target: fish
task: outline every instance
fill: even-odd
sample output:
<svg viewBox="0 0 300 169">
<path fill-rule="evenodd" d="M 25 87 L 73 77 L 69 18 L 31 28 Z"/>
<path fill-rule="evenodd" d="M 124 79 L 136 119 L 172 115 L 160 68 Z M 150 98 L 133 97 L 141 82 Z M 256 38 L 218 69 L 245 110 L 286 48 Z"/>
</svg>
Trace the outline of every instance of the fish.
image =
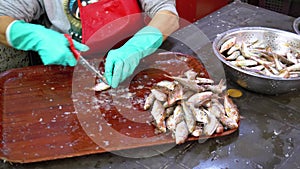
<svg viewBox="0 0 300 169">
<path fill-rule="evenodd" d="M 227 55 L 230 55 L 237 51 L 239 51 L 241 48 L 241 43 L 237 43 L 234 45 L 228 50 Z"/>
<path fill-rule="evenodd" d="M 197 83 L 200 84 L 213 84 L 214 82 L 214 80 L 208 78 L 196 77 Z"/>
<path fill-rule="evenodd" d="M 153 104 L 155 100 L 155 97 L 153 93 L 152 92 L 146 97 L 144 105 L 144 110 L 148 110 Z"/>
<path fill-rule="evenodd" d="M 194 115 L 196 120 L 196 122 L 200 122 L 200 123 L 204 124 L 208 123 L 208 116 L 203 109 L 204 108 L 198 108 L 191 106 L 190 108 Z"/>
<path fill-rule="evenodd" d="M 167 77 L 173 79 L 177 81 L 182 85 L 185 87 L 186 87 L 191 90 L 196 92 L 200 92 L 206 90 L 203 87 L 198 85 L 198 82 L 199 81 L 190 79 L 179 77 L 164 75 Z"/>
<path fill-rule="evenodd" d="M 170 131 L 173 139 L 175 139 L 176 144 L 181 144 L 185 142 L 190 135 L 195 137 L 206 136 L 210 136 L 216 133 L 221 133 L 227 130 L 238 128 L 238 122 L 236 122 L 236 114 L 239 118 L 239 111 L 233 112 L 238 109 L 235 107 L 233 101 L 226 98 L 227 100 L 224 99 L 226 86 L 226 81 L 222 78 L 218 84 L 216 84 L 209 78 L 198 77 L 197 75 L 202 73 L 196 73 L 192 70 L 190 71 L 186 71 L 183 75 L 173 76 L 166 75 L 166 77 L 173 79 L 174 81 L 164 80 L 155 84 L 150 89 L 151 93 L 146 97 L 144 109 L 151 109 L 148 107 L 152 107 L 151 114 L 154 120 L 154 122 L 156 133 L 165 133 Z M 231 111 L 226 114 L 225 108 L 224 104 L 228 104 L 226 108 Z"/>
<path fill-rule="evenodd" d="M 176 122 L 174 116 L 174 114 L 172 114 L 167 118 L 166 122 L 166 126 L 168 130 L 172 132 L 173 135 L 175 132 L 176 126 Z"/>
<path fill-rule="evenodd" d="M 213 114 L 208 111 L 205 112 L 207 113 L 209 122 L 205 124 L 203 129 L 203 133 L 208 136 L 212 135 L 216 130 L 219 125 L 219 123 L 217 119 Z"/>
<path fill-rule="evenodd" d="M 174 87 L 174 90 L 170 91 L 169 92 L 167 101 L 168 103 L 168 105 L 173 105 L 176 101 L 184 99 L 183 98 L 183 88 L 180 84 L 176 84 Z"/>
<path fill-rule="evenodd" d="M 182 101 L 181 104 L 184 114 L 184 118 L 188 127 L 189 134 L 190 133 L 192 133 L 196 125 L 196 120 L 194 115 L 189 106 L 189 104 L 184 101 Z"/>
<path fill-rule="evenodd" d="M 237 66 L 237 67 L 250 66 L 254 66 L 258 65 L 258 62 L 254 60 L 248 59 L 244 60 L 240 60 L 230 61 L 231 64 Z"/>
<path fill-rule="evenodd" d="M 173 106 L 165 108 L 166 117 L 168 117 L 172 115 L 175 109 L 175 108 L 176 107 Z"/>
<path fill-rule="evenodd" d="M 190 104 L 195 107 L 198 107 L 207 100 L 210 99 L 211 99 L 211 98 L 213 94 L 213 92 L 209 91 L 203 91 L 205 92 L 197 93 L 196 93 L 190 97 L 190 98 L 186 101 Z"/>
<path fill-rule="evenodd" d="M 154 96 L 157 100 L 162 101 L 167 101 L 168 96 L 167 95 L 167 94 L 158 89 L 153 89 L 155 88 L 151 89 L 151 94 L 152 92 Z"/>
<path fill-rule="evenodd" d="M 107 84 L 103 82 L 99 82 L 101 83 L 98 83 L 91 89 L 98 92 L 100 91 L 104 91 L 112 87 Z"/>
<path fill-rule="evenodd" d="M 155 100 L 151 111 L 151 114 L 154 119 L 155 124 L 157 128 L 160 132 L 165 133 L 166 131 L 165 116 L 166 118 L 165 110 L 161 102 L 157 100 Z"/>
<path fill-rule="evenodd" d="M 220 118 L 225 115 L 225 110 L 224 105 L 223 105 L 218 101 L 219 100 L 215 98 L 211 100 L 211 104 L 209 108 L 208 109 L 209 112 L 215 116 L 215 117 Z"/>
<path fill-rule="evenodd" d="M 218 120 L 218 123 L 215 133 L 223 133 L 224 131 L 224 127 Z"/>
<path fill-rule="evenodd" d="M 224 42 L 221 46 L 219 51 L 221 52 L 219 53 L 222 53 L 227 50 L 229 49 L 236 44 L 236 39 L 238 38 L 235 37 L 233 37 L 229 39 Z"/>
<path fill-rule="evenodd" d="M 224 98 L 224 107 L 226 115 L 230 118 L 237 122 L 238 122 L 240 118 L 237 106 L 233 103 L 232 99 L 228 97 L 230 96 L 226 95 L 222 98 Z"/>
<path fill-rule="evenodd" d="M 188 137 L 189 133 L 188 127 L 185 121 L 183 120 L 181 121 L 176 125 L 175 132 L 175 140 L 176 144 L 181 144 L 185 142 Z"/>
<path fill-rule="evenodd" d="M 259 55 L 258 55 L 254 52 L 253 52 L 250 50 L 249 49 L 246 44 L 247 43 L 242 42 L 241 46 L 241 50 L 240 51 L 243 56 L 248 59 L 252 58 L 253 57 L 259 57 Z"/>
<path fill-rule="evenodd" d="M 207 90 L 209 90 L 216 94 L 219 94 L 223 93 L 226 88 L 226 81 L 222 79 L 221 79 L 218 85 L 203 85 L 203 87 Z"/>
<path fill-rule="evenodd" d="M 288 78 L 298 77 L 300 73 L 300 58 L 300 50 L 295 46 L 291 44 L 284 42 L 278 43 L 275 48 L 272 44 L 269 45 L 266 41 L 255 38 L 247 41 L 241 41 L 237 42 L 236 37 L 232 37 L 224 42 L 219 50 L 219 51 L 228 62 L 247 71 L 253 72 L 261 75 L 273 77 Z M 257 68 L 259 66 L 265 66 L 262 70 Z M 289 73 L 293 71 L 295 73 Z M 226 53 L 223 51 L 227 51 Z"/>
<path fill-rule="evenodd" d="M 188 99 L 193 95 L 195 94 L 195 92 L 190 90 L 188 90 L 185 92 L 184 93 L 182 97 L 183 100 L 187 100 Z"/>
<path fill-rule="evenodd" d="M 238 123 L 233 119 L 226 116 L 222 116 L 220 119 L 220 121 L 225 127 L 230 129 L 234 129 L 238 128 Z"/>
<path fill-rule="evenodd" d="M 174 119 L 176 124 L 183 120 L 184 120 L 184 113 L 181 105 L 177 105 L 175 109 L 173 115 L 174 113 Z"/>
<path fill-rule="evenodd" d="M 289 71 L 299 71 L 300 69 L 300 63 L 296 63 L 298 64 L 295 64 L 291 66 L 286 67 L 286 70 Z"/>
<path fill-rule="evenodd" d="M 176 83 L 174 81 L 170 81 L 164 80 L 159 82 L 155 85 L 162 87 L 164 87 L 172 91 L 173 90 L 174 90 Z"/>
<path fill-rule="evenodd" d="M 203 133 L 203 128 L 201 126 L 197 125 L 196 125 L 194 130 L 191 134 L 192 136 L 197 137 L 201 136 Z"/>
<path fill-rule="evenodd" d="M 224 58 L 227 60 L 233 60 L 237 59 L 237 57 L 241 55 L 241 52 L 239 51 L 235 51 L 232 53 L 227 57 Z"/>
<path fill-rule="evenodd" d="M 197 75 L 199 74 L 197 73 L 196 72 L 192 70 L 189 70 L 185 72 L 184 75 L 185 75 L 187 79 L 194 80 L 195 80 Z"/>
<path fill-rule="evenodd" d="M 174 135 L 175 133 L 176 125 L 180 122 L 184 120 L 184 114 L 181 106 L 179 105 L 177 105 L 173 112 L 166 121 L 167 127 Z"/>
</svg>

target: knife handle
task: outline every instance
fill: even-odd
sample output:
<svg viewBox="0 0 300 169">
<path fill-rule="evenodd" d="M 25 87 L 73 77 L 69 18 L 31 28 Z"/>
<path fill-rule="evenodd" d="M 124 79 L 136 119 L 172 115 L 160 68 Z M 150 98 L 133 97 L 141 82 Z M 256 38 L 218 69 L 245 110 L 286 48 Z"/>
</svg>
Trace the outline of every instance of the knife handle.
<svg viewBox="0 0 300 169">
<path fill-rule="evenodd" d="M 70 49 L 72 53 L 76 59 L 77 60 L 79 60 L 80 56 L 80 54 L 78 50 L 77 51 L 74 45 L 73 40 L 70 35 L 66 34 L 63 35 L 67 38 L 67 39 L 69 43 L 70 47 Z"/>
</svg>

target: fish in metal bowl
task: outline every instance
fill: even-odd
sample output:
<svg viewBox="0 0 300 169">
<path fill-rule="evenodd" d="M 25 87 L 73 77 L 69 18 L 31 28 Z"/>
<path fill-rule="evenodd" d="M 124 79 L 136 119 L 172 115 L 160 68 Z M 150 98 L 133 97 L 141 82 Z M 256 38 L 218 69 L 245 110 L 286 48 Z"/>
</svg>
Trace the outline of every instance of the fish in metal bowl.
<svg viewBox="0 0 300 169">
<path fill-rule="evenodd" d="M 242 27 L 229 30 L 217 36 L 213 43 L 213 50 L 215 54 L 222 63 L 227 77 L 235 82 L 244 88 L 254 92 L 265 94 L 273 95 L 286 93 L 298 90 L 300 89 L 300 36 L 294 33 L 289 32 L 272 28 L 260 27 Z"/>
</svg>

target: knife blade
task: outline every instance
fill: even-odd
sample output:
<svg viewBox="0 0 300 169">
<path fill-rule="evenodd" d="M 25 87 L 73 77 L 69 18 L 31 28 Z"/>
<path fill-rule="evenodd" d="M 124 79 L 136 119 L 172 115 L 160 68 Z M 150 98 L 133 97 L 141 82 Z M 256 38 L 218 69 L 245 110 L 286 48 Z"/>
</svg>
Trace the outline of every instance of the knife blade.
<svg viewBox="0 0 300 169">
<path fill-rule="evenodd" d="M 108 84 L 105 78 L 100 72 L 101 71 L 99 71 L 87 61 L 84 57 L 80 55 L 78 61 L 78 62 L 90 71 L 94 73 L 100 80 L 106 84 Z"/>
<path fill-rule="evenodd" d="M 94 73 L 102 82 L 109 86 L 109 85 L 106 80 L 104 76 L 93 66 L 78 52 L 80 51 L 77 51 L 74 45 L 73 40 L 70 35 L 66 34 L 63 35 L 67 38 L 67 39 L 69 43 L 71 52 L 72 52 L 76 60 L 82 65 L 90 71 Z"/>
</svg>

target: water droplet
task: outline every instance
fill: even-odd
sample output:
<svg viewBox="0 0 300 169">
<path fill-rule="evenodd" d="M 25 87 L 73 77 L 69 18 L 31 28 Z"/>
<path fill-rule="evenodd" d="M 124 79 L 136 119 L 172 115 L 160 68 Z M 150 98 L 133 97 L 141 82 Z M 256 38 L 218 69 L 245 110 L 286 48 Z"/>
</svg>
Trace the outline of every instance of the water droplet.
<svg viewBox="0 0 300 169">
<path fill-rule="evenodd" d="M 109 145 L 109 141 L 103 141 L 104 145 L 107 146 Z"/>
<path fill-rule="evenodd" d="M 280 134 L 282 131 L 281 130 L 277 132 L 276 130 L 272 131 L 274 132 L 274 136 L 275 134 L 276 136 Z"/>
<path fill-rule="evenodd" d="M 263 169 L 263 166 L 259 164 L 257 164 L 257 168 L 259 169 Z"/>
</svg>

